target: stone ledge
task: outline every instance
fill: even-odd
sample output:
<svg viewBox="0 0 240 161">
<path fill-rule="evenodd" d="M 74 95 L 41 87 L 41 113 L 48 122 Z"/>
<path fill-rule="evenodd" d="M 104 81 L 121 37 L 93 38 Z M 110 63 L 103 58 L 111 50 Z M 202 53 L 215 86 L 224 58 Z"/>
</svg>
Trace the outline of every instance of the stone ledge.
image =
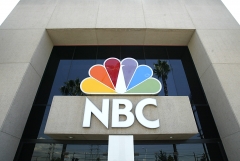
<svg viewBox="0 0 240 161">
<path fill-rule="evenodd" d="M 86 96 L 55 96 L 52 103 L 45 130 L 45 133 L 54 139 L 61 139 L 68 140 L 70 136 L 77 140 L 107 140 L 109 135 L 134 135 L 135 140 L 168 140 L 172 139 L 177 140 L 182 140 L 187 139 L 198 133 L 197 128 L 189 100 L 187 96 L 114 96 L 87 96 L 88 99 L 97 107 L 101 110 L 102 103 L 102 99 L 109 99 L 110 101 L 108 129 L 92 114 L 90 127 L 82 127 L 85 106 Z M 125 128 L 115 128 L 111 127 L 111 121 L 112 114 L 111 105 L 113 99 L 127 99 L 131 101 L 133 106 L 132 113 L 135 115 L 135 108 L 138 102 L 146 98 L 152 98 L 157 100 L 157 108 L 152 105 L 147 105 L 143 110 L 143 114 L 145 118 L 152 121 L 159 119 L 160 127 L 153 129 L 147 128 L 141 125 L 137 120 L 135 116 L 135 120 L 132 126 Z M 119 120 L 123 120 L 127 118 L 121 116 Z"/>
</svg>

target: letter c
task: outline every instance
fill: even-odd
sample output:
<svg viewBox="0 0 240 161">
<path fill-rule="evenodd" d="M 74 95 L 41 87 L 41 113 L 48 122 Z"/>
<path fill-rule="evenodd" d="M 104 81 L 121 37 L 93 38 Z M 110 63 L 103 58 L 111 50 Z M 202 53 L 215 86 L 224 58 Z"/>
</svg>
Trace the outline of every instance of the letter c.
<svg viewBox="0 0 240 161">
<path fill-rule="evenodd" d="M 147 105 L 149 104 L 154 105 L 157 107 L 157 104 L 156 99 L 148 98 L 141 100 L 137 105 L 135 110 L 135 114 L 138 121 L 144 126 L 148 128 L 158 128 L 160 126 L 159 119 L 158 119 L 154 121 L 150 121 L 145 118 L 143 114 L 143 108 Z"/>
</svg>

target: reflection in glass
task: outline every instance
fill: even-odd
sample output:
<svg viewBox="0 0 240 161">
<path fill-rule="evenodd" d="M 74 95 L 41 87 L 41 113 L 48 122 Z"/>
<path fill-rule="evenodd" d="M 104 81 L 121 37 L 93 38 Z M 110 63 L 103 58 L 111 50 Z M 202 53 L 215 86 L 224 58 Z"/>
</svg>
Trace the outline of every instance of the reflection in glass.
<svg viewBox="0 0 240 161">
<path fill-rule="evenodd" d="M 175 154 L 170 155 L 172 154 L 167 154 L 167 153 L 161 150 L 157 153 L 155 153 L 155 161 L 174 161 L 173 155 Z M 175 161 L 177 160 L 176 158 Z"/>
<path fill-rule="evenodd" d="M 69 70 L 71 66 L 71 60 L 60 60 L 59 64 L 58 65 L 58 66 L 54 80 L 51 90 L 50 95 L 48 100 L 48 104 L 51 104 L 53 97 L 53 96 L 58 95 L 62 95 L 60 90 L 59 89 L 64 83 L 65 82 L 68 80 L 68 76 Z"/>
<path fill-rule="evenodd" d="M 165 155 L 167 159 L 169 158 L 172 158 L 174 153 L 172 144 L 167 144 L 169 145 L 135 145 L 134 147 L 135 157 L 135 161 L 162 161 L 159 158 L 165 159 Z"/>
<path fill-rule="evenodd" d="M 32 156 L 31 161 L 61 161 L 62 145 L 63 144 L 57 144 L 51 143 L 53 144 L 36 144 L 34 148 L 34 151 Z"/>
<path fill-rule="evenodd" d="M 65 153 L 65 160 L 68 161 L 76 160 L 77 161 L 107 161 L 107 152 L 108 150 L 107 145 L 74 145 L 68 144 Z"/>
<path fill-rule="evenodd" d="M 181 96 L 191 96 L 191 94 L 189 86 L 187 79 L 186 74 L 184 70 L 183 65 L 181 60 L 173 59 L 174 60 L 169 60 L 168 62 L 171 67 L 171 70 L 168 76 L 168 80 L 167 81 L 168 85 L 168 89 L 169 95 L 174 95 L 170 93 L 171 87 L 169 86 L 171 86 L 175 87 L 176 93 L 176 95 Z M 170 84 L 169 85 L 170 79 L 173 79 L 174 83 L 174 85 Z"/>
<path fill-rule="evenodd" d="M 71 62 L 71 66 L 68 77 L 68 80 L 76 80 L 74 79 L 79 78 L 80 81 L 88 77 L 89 77 L 89 73 L 88 72 L 89 70 L 92 66 L 97 64 L 95 59 L 83 59 L 79 60 L 72 60 Z"/>
<path fill-rule="evenodd" d="M 60 90 L 63 96 L 64 95 L 77 96 L 82 95 L 82 93 L 80 89 L 80 82 L 78 77 L 76 80 L 71 80 L 64 82 L 64 85 L 60 87 Z"/>
<path fill-rule="evenodd" d="M 208 161 L 209 159 L 208 160 L 208 155 L 206 151 L 204 149 L 203 144 L 179 144 L 178 146 L 177 144 L 178 156 L 179 161 Z"/>
<path fill-rule="evenodd" d="M 209 157 L 203 145 L 204 144 L 176 144 L 177 149 L 174 153 L 173 145 L 172 144 L 168 144 L 166 145 L 135 145 L 134 147 L 135 157 L 135 161 L 209 161 Z"/>
<path fill-rule="evenodd" d="M 167 81 L 166 80 L 168 79 L 168 75 L 171 69 L 167 62 L 168 61 L 161 61 L 159 58 L 156 64 L 154 64 L 154 68 L 153 71 L 156 76 L 157 74 L 158 79 L 161 78 L 163 83 L 163 85 L 165 96 L 168 96 L 168 94 Z"/>
<path fill-rule="evenodd" d="M 38 135 L 37 139 L 52 139 L 50 137 L 44 134 L 44 130 L 47 122 L 48 114 L 49 116 L 50 106 L 46 106 L 46 107 L 43 118 L 40 129 Z"/>
<path fill-rule="evenodd" d="M 172 71 L 171 69 L 168 75 L 168 80 L 167 78 L 166 82 L 168 86 L 168 95 L 171 96 L 177 96 L 178 94 L 177 89 L 179 88 L 176 86 L 176 79 L 179 79 L 175 77 L 181 77 L 181 74 L 185 74 L 183 70 L 181 73 L 177 73 L 177 76 L 174 71 L 176 70 L 172 68 L 173 64 L 174 64 L 176 68 L 184 69 L 183 68 L 181 63 L 176 64 L 176 63 L 174 60 L 173 62 L 169 60 L 161 60 L 163 61 L 167 61 L 167 62 L 171 67 Z M 159 60 L 157 59 L 147 59 L 146 61 L 146 65 L 150 66 L 154 71 L 154 64 Z M 158 95 L 160 96 L 164 96 L 165 95 L 164 93 L 164 89 L 163 91 L 162 89 Z M 182 83 L 178 83 L 177 85 L 183 86 L 183 91 L 184 90 L 186 90 L 186 86 L 181 85 L 183 84 Z M 157 79 L 158 79 L 157 75 L 153 74 L 153 77 Z M 187 84 L 187 79 L 185 79 L 182 81 L 186 83 L 184 84 Z M 161 80 L 160 78 L 160 82 L 163 84 L 162 78 Z M 180 59 L 179 61 L 181 61 Z"/>
</svg>

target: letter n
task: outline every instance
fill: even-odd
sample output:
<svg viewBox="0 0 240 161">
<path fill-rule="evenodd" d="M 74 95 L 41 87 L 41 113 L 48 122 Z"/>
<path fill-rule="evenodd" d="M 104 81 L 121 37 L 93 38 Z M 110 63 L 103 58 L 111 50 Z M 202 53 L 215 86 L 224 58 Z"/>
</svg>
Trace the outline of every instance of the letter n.
<svg viewBox="0 0 240 161">
<path fill-rule="evenodd" d="M 92 115 L 90 114 L 94 114 L 102 123 L 106 128 L 108 128 L 108 124 L 109 108 L 109 99 L 103 99 L 102 106 L 102 113 L 87 97 L 86 99 L 85 108 L 83 122 L 83 127 L 90 127 L 91 121 L 91 117 Z"/>
</svg>

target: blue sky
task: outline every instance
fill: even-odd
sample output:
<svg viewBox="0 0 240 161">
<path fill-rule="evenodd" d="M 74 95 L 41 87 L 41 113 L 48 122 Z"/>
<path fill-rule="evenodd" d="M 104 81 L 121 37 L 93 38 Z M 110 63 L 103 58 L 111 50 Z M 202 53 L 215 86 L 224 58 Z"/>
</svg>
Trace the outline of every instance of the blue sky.
<svg viewBox="0 0 240 161">
<path fill-rule="evenodd" d="M 9 14 L 19 1 L 20 0 L 0 0 L 0 26 L 2 23 L 6 18 Z M 238 22 L 240 25 L 240 0 L 222 0 L 222 1 L 228 9 Z"/>
</svg>

